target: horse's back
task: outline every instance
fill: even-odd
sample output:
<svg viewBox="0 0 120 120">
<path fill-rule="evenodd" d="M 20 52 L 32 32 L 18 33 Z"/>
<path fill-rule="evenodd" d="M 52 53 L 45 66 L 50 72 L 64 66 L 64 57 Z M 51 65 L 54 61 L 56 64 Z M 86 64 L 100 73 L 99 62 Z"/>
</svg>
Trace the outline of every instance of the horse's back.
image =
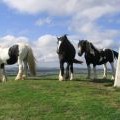
<svg viewBox="0 0 120 120">
<path fill-rule="evenodd" d="M 29 51 L 30 47 L 28 44 L 24 43 L 18 43 L 19 49 L 19 55 L 21 59 L 25 59 L 25 58 L 27 55 Z"/>
<path fill-rule="evenodd" d="M 105 49 L 101 51 L 100 54 L 100 55 L 103 59 L 104 60 L 99 63 L 103 64 L 108 62 L 112 63 L 110 62 L 114 62 L 114 59 L 118 57 L 118 53 L 115 51 L 111 49 Z"/>
<path fill-rule="evenodd" d="M 2 63 L 6 63 L 6 59 L 10 59 L 9 58 L 8 52 L 9 48 L 4 48 L 0 47 L 0 65 Z"/>
</svg>

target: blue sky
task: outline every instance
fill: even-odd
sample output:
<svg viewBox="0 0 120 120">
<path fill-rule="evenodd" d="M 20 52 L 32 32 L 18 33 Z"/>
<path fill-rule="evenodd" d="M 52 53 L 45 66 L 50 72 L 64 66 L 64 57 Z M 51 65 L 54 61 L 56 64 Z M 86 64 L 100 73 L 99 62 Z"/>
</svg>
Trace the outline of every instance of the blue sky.
<svg viewBox="0 0 120 120">
<path fill-rule="evenodd" d="M 43 65 L 40 66 L 54 66 L 54 65 L 58 66 L 58 58 L 56 52 L 56 46 L 57 48 L 56 40 L 56 36 L 60 36 L 67 33 L 69 38 L 76 48 L 78 40 L 82 39 L 86 39 L 90 41 L 94 44 L 99 48 L 111 48 L 117 50 L 120 46 L 120 0 L 108 1 L 110 0 L 101 0 L 103 1 L 97 0 L 1 0 L 0 3 L 0 44 L 5 46 L 9 46 L 17 42 L 26 42 L 32 46 L 34 51 L 35 51 L 35 55 L 39 63 Z M 85 58 L 78 58 L 81 59 Z"/>
<path fill-rule="evenodd" d="M 58 35 L 61 34 L 61 35 L 66 33 L 70 33 L 71 32 L 67 29 L 69 18 L 71 17 L 67 16 L 57 16 L 46 14 L 48 13 L 41 12 L 37 14 L 18 13 L 20 12 L 6 6 L 6 4 L 1 3 L 0 6 L 0 11 L 3 11 L 0 14 L 1 17 L 0 24 L 2 31 L 0 31 L 0 36 L 3 36 L 9 34 L 17 36 L 26 36 L 30 38 L 30 39 L 34 39 L 34 40 L 43 35 L 48 34 Z M 39 20 L 44 21 L 46 19 L 50 19 L 50 23 L 43 22 L 43 24 L 39 25 L 36 22 Z"/>
</svg>

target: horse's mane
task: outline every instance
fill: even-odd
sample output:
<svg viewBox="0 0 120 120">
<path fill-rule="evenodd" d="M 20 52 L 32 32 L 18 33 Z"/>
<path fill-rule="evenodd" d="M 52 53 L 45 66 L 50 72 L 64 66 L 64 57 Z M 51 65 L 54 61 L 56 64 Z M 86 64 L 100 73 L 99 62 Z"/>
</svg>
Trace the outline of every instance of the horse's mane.
<svg viewBox="0 0 120 120">
<path fill-rule="evenodd" d="M 64 41 L 63 42 L 68 46 L 74 46 L 72 44 L 68 39 L 66 35 L 62 36 L 64 37 Z"/>
<path fill-rule="evenodd" d="M 97 52 L 102 51 L 100 49 L 96 48 L 95 44 L 94 46 L 93 43 L 89 42 L 91 46 L 91 48 L 95 51 L 99 51 Z"/>
</svg>

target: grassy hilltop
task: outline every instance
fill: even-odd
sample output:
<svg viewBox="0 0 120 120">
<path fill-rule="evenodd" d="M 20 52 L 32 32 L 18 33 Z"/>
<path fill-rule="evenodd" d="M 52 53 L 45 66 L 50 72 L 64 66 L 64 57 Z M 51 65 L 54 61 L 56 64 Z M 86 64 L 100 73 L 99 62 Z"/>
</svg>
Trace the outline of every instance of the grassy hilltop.
<svg viewBox="0 0 120 120">
<path fill-rule="evenodd" d="M 58 78 L 58 74 L 57 72 L 54 74 L 42 74 L 35 78 L 29 78 L 29 80 L 19 81 L 14 81 L 14 76 L 10 76 L 8 81 L 5 83 L 0 83 L 0 120 L 119 120 L 120 118 L 120 89 L 113 88 L 113 81 L 109 80 L 102 80 L 92 81 L 85 79 L 86 75 L 81 73 L 76 75 L 76 79 L 73 81 L 66 81 L 62 82 L 58 81 L 57 76 Z"/>
</svg>

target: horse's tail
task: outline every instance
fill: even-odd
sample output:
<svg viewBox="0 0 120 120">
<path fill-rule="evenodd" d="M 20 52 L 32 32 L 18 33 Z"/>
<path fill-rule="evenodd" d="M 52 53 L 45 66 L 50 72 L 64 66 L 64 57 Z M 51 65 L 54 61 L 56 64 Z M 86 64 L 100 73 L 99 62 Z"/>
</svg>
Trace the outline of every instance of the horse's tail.
<svg viewBox="0 0 120 120">
<path fill-rule="evenodd" d="M 35 76 L 36 74 L 36 61 L 35 63 L 36 59 L 35 58 L 31 47 L 28 47 L 29 51 L 28 49 L 28 53 L 27 60 L 29 68 L 31 74 Z"/>
<path fill-rule="evenodd" d="M 84 63 L 82 62 L 84 61 L 80 61 L 76 59 L 75 60 L 74 58 L 73 63 L 80 64 Z"/>
<path fill-rule="evenodd" d="M 115 59 L 118 59 L 118 52 L 117 52 L 113 50 L 113 54 Z"/>
</svg>

